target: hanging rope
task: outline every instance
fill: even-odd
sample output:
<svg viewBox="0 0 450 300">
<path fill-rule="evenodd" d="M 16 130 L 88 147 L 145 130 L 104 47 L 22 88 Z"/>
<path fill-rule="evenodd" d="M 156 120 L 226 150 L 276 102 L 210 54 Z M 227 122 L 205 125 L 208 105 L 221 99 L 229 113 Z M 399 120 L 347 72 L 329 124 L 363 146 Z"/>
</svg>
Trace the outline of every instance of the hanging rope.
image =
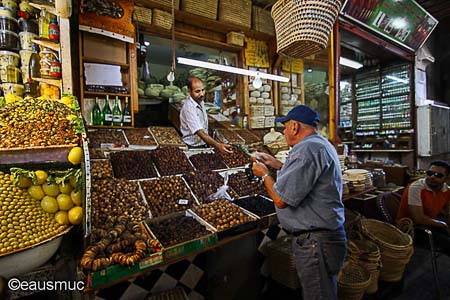
<svg viewBox="0 0 450 300">
<path fill-rule="evenodd" d="M 174 72 L 175 72 L 176 66 L 176 52 L 175 33 L 175 10 L 174 5 L 175 0 L 172 0 L 172 42 L 171 40 L 172 46 L 172 62 L 171 71 Z"/>
</svg>

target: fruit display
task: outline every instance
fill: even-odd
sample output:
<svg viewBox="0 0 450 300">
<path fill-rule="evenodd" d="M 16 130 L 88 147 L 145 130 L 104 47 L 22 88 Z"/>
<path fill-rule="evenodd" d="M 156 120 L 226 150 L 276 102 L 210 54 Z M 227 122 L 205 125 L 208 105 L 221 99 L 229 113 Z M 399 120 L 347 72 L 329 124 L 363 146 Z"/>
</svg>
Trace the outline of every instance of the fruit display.
<svg viewBox="0 0 450 300">
<path fill-rule="evenodd" d="M 231 130 L 223 129 L 217 129 L 217 132 L 221 140 L 224 142 L 232 144 L 243 144 L 244 142 L 244 140 L 235 132 Z"/>
<path fill-rule="evenodd" d="M 249 158 L 247 158 L 243 152 L 237 146 L 233 145 L 232 153 L 225 153 L 219 152 L 219 154 L 223 159 L 226 165 L 231 168 L 244 166 L 250 162 Z"/>
<path fill-rule="evenodd" d="M 99 241 L 88 247 L 85 251 L 81 260 L 81 267 L 85 270 L 97 271 L 108 267 L 114 264 L 119 264 L 128 267 L 135 265 L 148 254 L 156 253 L 161 251 L 161 246 L 158 241 L 151 238 L 147 235 L 143 229 L 141 224 L 136 222 L 130 222 L 126 216 L 119 216 L 115 222 L 112 217 L 106 221 L 105 226 L 108 230 L 96 231 L 99 237 Z"/>
<path fill-rule="evenodd" d="M 152 151 L 152 157 L 153 161 L 157 168 L 159 172 L 162 176 L 174 175 L 181 174 L 185 174 L 194 170 L 188 159 L 182 150 L 176 147 L 166 147 L 164 148 L 159 148 Z"/>
<path fill-rule="evenodd" d="M 64 145 L 79 144 L 80 140 L 78 134 L 82 132 L 82 120 L 76 116 L 71 108 L 61 102 L 45 99 L 26 98 L 26 99 L 7 104 L 0 107 L 0 148 L 19 148 L 42 147 Z"/>
<path fill-rule="evenodd" d="M 183 211 L 191 208 L 195 201 L 189 189 L 181 177 L 177 176 L 173 176 L 169 177 L 166 177 L 154 179 L 155 180 L 141 181 L 140 183 L 150 209 L 152 217 L 157 217 L 180 211 Z"/>
<path fill-rule="evenodd" d="M 107 159 L 104 159 L 100 160 L 91 160 L 91 174 L 92 178 L 96 178 L 100 179 L 105 178 L 112 178 L 113 176 L 113 170 L 110 161 Z"/>
<path fill-rule="evenodd" d="M 224 178 L 217 173 L 209 170 L 207 171 L 198 171 L 189 173 L 182 176 L 185 178 L 193 192 L 199 201 L 203 203 L 212 200 L 210 196 L 217 192 L 218 188 L 224 185 Z M 233 198 L 237 196 L 237 195 L 231 188 L 227 188 L 227 193 Z"/>
<path fill-rule="evenodd" d="M 89 148 L 89 155 L 90 159 L 102 159 L 106 158 L 104 154 L 104 153 L 103 149 L 99 148 Z"/>
<path fill-rule="evenodd" d="M 150 151 L 120 151 L 110 153 L 110 158 L 115 177 L 118 178 L 124 178 L 129 180 L 140 179 L 152 178 L 157 177 L 156 171 L 152 163 L 152 155 Z"/>
<path fill-rule="evenodd" d="M 80 164 L 83 159 L 83 150 L 81 147 L 77 146 L 71 149 L 68 154 L 68 161 L 74 165 L 76 165 Z"/>
<path fill-rule="evenodd" d="M 240 196 L 238 197 L 257 195 L 261 195 L 268 196 L 267 190 L 266 190 L 265 186 L 259 183 L 255 182 L 250 182 L 245 172 L 238 172 L 233 174 L 229 175 L 229 180 L 228 185 Z"/>
<path fill-rule="evenodd" d="M 190 156 L 189 159 L 194 166 L 197 170 L 216 170 L 225 169 L 226 167 L 221 157 L 216 153 L 199 153 Z"/>
<path fill-rule="evenodd" d="M 152 135 L 147 128 L 135 128 L 133 129 L 125 129 L 124 132 L 128 141 L 129 145 L 148 146 L 157 146 L 157 144 L 155 140 Z"/>
<path fill-rule="evenodd" d="M 92 213 L 93 217 L 92 222 L 94 228 L 97 229 L 109 230 L 110 228 L 106 226 L 108 218 L 112 217 L 114 219 L 108 223 L 115 223 L 117 218 L 120 216 L 126 216 L 129 222 L 139 222 L 148 217 L 148 207 L 143 200 L 137 182 L 130 182 L 124 179 L 106 178 L 104 179 L 93 180 L 91 189 Z"/>
<path fill-rule="evenodd" d="M 176 217 L 163 220 L 159 222 L 149 222 L 149 227 L 153 233 L 165 248 L 198 238 L 211 234 L 211 232 L 207 230 L 205 226 L 201 224 L 193 218 L 185 215 Z"/>
<path fill-rule="evenodd" d="M 152 132 L 156 139 L 159 145 L 163 146 L 166 145 L 171 145 L 186 146 L 178 133 L 175 128 L 171 127 L 163 127 L 153 126 L 155 127 L 150 127 L 151 132 Z"/>
<path fill-rule="evenodd" d="M 24 187 L 20 187 L 13 183 L 13 177 L 9 174 L 0 171 L 0 255 L 6 254 L 32 246 L 58 234 L 67 229 L 67 224 L 59 224 L 53 215 L 44 211 L 41 207 L 41 201 L 32 198 L 25 188 L 27 184 L 32 182 L 23 178 L 21 182 Z"/>
<path fill-rule="evenodd" d="M 262 143 L 262 139 L 259 138 L 250 131 L 247 129 L 240 129 L 234 131 L 245 141 L 245 145 L 246 144 Z"/>
<path fill-rule="evenodd" d="M 101 148 L 102 144 L 113 145 L 114 147 L 118 147 L 122 146 L 127 145 L 124 135 L 122 130 L 96 129 L 98 130 L 92 130 L 88 131 L 89 148 Z"/>
<path fill-rule="evenodd" d="M 275 207 L 273 202 L 264 198 L 260 197 L 246 197 L 248 198 L 243 198 L 234 200 L 233 203 L 255 214 L 260 217 L 265 216 L 272 214 L 276 212 Z"/>
<path fill-rule="evenodd" d="M 254 221 L 254 219 L 248 215 L 243 212 L 240 208 L 234 205 L 228 200 L 223 199 L 219 199 L 210 203 L 201 205 L 193 209 L 194 212 L 204 220 L 213 226 L 218 230 L 222 230 L 242 224 L 247 222 Z"/>
</svg>

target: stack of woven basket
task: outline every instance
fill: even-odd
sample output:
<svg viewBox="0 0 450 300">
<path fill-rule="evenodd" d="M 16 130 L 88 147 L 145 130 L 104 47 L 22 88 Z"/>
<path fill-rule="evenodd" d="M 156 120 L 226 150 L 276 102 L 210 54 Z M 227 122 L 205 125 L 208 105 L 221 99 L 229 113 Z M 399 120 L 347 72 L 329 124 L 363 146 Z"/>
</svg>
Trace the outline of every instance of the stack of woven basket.
<svg viewBox="0 0 450 300">
<path fill-rule="evenodd" d="M 338 295 L 340 300 L 361 300 L 365 292 L 371 281 L 371 276 L 369 272 L 362 266 L 358 263 L 351 260 L 347 260 L 338 275 Z"/>
</svg>

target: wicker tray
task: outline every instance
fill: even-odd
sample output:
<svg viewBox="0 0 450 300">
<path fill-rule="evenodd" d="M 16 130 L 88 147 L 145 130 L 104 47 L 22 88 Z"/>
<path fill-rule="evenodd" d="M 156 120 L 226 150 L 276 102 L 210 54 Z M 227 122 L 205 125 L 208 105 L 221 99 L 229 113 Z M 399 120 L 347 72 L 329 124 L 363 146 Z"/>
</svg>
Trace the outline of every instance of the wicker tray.
<svg viewBox="0 0 450 300">
<path fill-rule="evenodd" d="M 157 9 L 155 9 L 157 8 L 153 9 L 153 16 L 152 20 L 154 25 L 165 29 L 170 30 L 172 27 L 172 17 L 171 13 Z"/>
<path fill-rule="evenodd" d="M 159 4 L 164 5 L 170 7 L 172 6 L 172 0 L 158 0 L 158 2 Z M 174 0 L 174 7 L 177 11 L 179 9 L 180 5 L 180 0 Z"/>
<path fill-rule="evenodd" d="M 275 31 L 274 22 L 271 15 L 270 11 L 268 11 L 256 6 L 253 6 L 252 11 L 252 29 L 271 35 L 275 35 Z"/>
<path fill-rule="evenodd" d="M 237 25 L 248 28 L 251 28 L 251 16 L 252 4 L 251 0 L 221 0 L 219 3 L 219 20 L 225 22 L 231 23 Z"/>
<path fill-rule="evenodd" d="M 148 8 L 137 6 L 135 6 L 133 12 L 133 20 L 134 20 L 141 23 L 151 25 L 152 21 L 152 10 Z"/>
<path fill-rule="evenodd" d="M 181 6 L 182 10 L 183 10 L 187 12 L 205 17 L 211 19 L 216 20 L 217 16 L 218 0 L 205 0 L 201 1 L 195 0 L 183 0 Z"/>
</svg>

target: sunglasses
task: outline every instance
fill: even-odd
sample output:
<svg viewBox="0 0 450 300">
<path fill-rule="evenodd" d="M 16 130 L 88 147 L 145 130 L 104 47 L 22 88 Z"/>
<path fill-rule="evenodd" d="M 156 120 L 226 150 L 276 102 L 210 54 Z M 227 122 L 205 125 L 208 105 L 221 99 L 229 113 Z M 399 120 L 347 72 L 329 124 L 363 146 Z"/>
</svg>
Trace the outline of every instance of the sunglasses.
<svg viewBox="0 0 450 300">
<path fill-rule="evenodd" d="M 426 171 L 427 176 L 432 177 L 430 176 L 434 176 L 438 178 L 443 178 L 445 175 L 441 173 L 437 172 L 435 172 L 428 170 L 430 171 Z"/>
</svg>

